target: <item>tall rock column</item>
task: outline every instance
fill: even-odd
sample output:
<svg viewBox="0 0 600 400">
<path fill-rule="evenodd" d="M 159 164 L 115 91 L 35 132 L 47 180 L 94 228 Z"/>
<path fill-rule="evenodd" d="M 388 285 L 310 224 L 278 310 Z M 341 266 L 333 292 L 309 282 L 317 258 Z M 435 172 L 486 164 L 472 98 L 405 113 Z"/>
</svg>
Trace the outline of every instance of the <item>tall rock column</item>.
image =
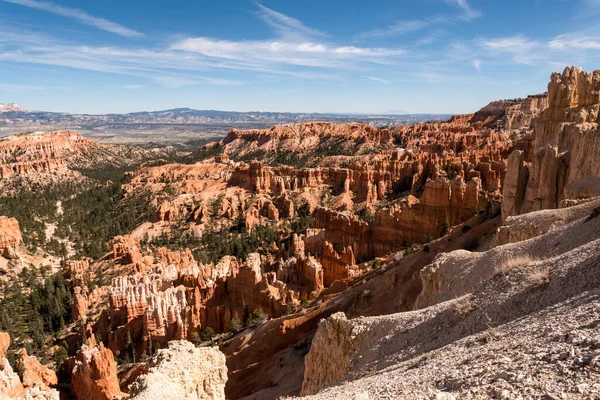
<svg viewBox="0 0 600 400">
<path fill-rule="evenodd" d="M 126 395 L 121 392 L 117 375 L 117 365 L 113 355 L 112 351 L 104 347 L 102 342 L 99 347 L 89 347 L 85 344 L 79 351 L 76 356 L 75 367 L 72 374 L 73 392 L 76 398 L 80 400 L 111 400 L 117 398 L 121 398 Z"/>
</svg>

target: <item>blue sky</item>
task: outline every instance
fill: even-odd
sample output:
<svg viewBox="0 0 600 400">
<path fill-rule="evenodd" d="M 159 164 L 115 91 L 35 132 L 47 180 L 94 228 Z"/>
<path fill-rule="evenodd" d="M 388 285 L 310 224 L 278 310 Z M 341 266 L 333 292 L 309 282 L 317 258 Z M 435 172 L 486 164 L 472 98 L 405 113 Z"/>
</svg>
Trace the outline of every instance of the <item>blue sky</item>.
<svg viewBox="0 0 600 400">
<path fill-rule="evenodd" d="M 495 99 L 519 97 L 544 91 L 552 71 L 560 71 L 567 65 L 579 65 L 590 70 L 600 67 L 600 0 L 372 0 L 368 1 L 334 0 L 193 1 L 187 0 L 108 0 L 91 2 L 72 0 L 0 0 L 0 103 L 16 102 L 30 109 L 90 113 L 126 112 L 180 107 L 246 111 L 336 112 L 379 113 L 395 110 L 413 113 L 469 113 Z"/>
</svg>

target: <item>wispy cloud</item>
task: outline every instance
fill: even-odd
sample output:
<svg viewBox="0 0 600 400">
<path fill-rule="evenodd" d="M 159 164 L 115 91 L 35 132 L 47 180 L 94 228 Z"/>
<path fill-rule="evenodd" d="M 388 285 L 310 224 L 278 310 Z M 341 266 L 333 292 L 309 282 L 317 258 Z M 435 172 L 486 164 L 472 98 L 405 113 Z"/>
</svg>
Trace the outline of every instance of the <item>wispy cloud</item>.
<svg viewBox="0 0 600 400">
<path fill-rule="evenodd" d="M 306 25 L 297 19 L 257 3 L 257 16 L 273 29 L 273 38 L 266 40 L 222 40 L 205 37 L 180 38 L 162 47 L 97 46 L 87 45 L 56 38 L 50 35 L 11 26 L 1 26 L 0 31 L 0 61 L 57 66 L 92 71 L 140 77 L 174 88 L 189 85 L 203 84 L 220 85 L 246 85 L 249 77 L 228 79 L 228 71 L 248 71 L 258 77 L 279 75 L 312 80 L 339 80 L 342 71 L 358 71 L 396 63 L 410 56 L 406 50 L 397 48 L 371 47 L 332 43 L 327 35 Z M 58 6 L 33 0 L 1 0 L 34 7 L 49 7 L 53 10 Z"/>
<path fill-rule="evenodd" d="M 422 30 L 426 28 L 449 24 L 454 24 L 463 21 L 469 21 L 480 17 L 481 13 L 471 8 L 467 0 L 444 0 L 444 2 L 452 6 L 459 8 L 460 12 L 457 14 L 436 14 L 426 18 L 418 19 L 401 20 L 387 27 L 375 29 L 360 33 L 357 37 L 361 39 L 396 36 L 407 34 Z"/>
<path fill-rule="evenodd" d="M 472 9 L 467 0 L 446 0 L 447 4 L 453 5 L 459 8 L 463 11 L 463 16 L 468 19 L 470 19 L 477 18 L 481 16 L 480 12 L 473 9 Z"/>
<path fill-rule="evenodd" d="M 136 49 L 120 47 L 101 47 L 71 44 L 56 40 L 51 37 L 27 32 L 4 32 L 0 29 L 0 61 L 57 66 L 99 72 L 118 74 L 145 78 L 169 87 L 178 87 L 197 84 L 226 85 L 241 85 L 247 82 L 234 79 L 226 79 L 218 77 L 206 76 L 206 69 L 230 68 L 235 70 L 236 66 L 216 63 L 209 63 L 196 56 L 168 50 Z M 37 38 L 37 41 L 29 41 L 32 36 Z M 6 41 L 2 39 L 7 37 L 11 39 Z"/>
<path fill-rule="evenodd" d="M 551 49 L 562 50 L 575 49 L 600 50 L 600 36 L 582 36 L 579 34 L 563 34 L 550 41 L 548 45 Z"/>
<path fill-rule="evenodd" d="M 520 53 L 529 51 L 534 48 L 538 46 L 538 43 L 521 35 L 507 37 L 488 39 L 481 39 L 480 42 L 482 46 L 487 48 L 493 50 L 511 53 Z"/>
<path fill-rule="evenodd" d="M 376 77 L 367 77 L 363 78 L 370 82 L 375 83 L 386 84 L 390 84 L 391 82 L 390 80 L 382 78 Z"/>
<path fill-rule="evenodd" d="M 540 43 L 521 35 L 516 35 L 516 36 L 488 39 L 482 39 L 477 41 L 478 45 L 486 51 L 492 52 L 494 54 L 508 55 L 512 60 L 517 63 L 530 65 L 541 58 L 541 54 L 539 53 Z"/>
<path fill-rule="evenodd" d="M 269 40 L 244 40 L 238 41 L 222 40 L 205 37 L 193 37 L 181 40 L 171 45 L 171 50 L 198 54 L 211 59 L 241 62 L 256 67 L 267 67 L 273 64 L 320 68 L 335 68 L 353 67 L 355 62 L 370 63 L 384 63 L 389 58 L 407 54 L 404 49 L 390 48 L 360 47 L 352 45 L 336 45 L 328 43 L 322 40 L 326 35 L 319 31 L 306 26 L 301 21 L 258 4 L 261 19 L 273 28 L 276 36 Z"/>
<path fill-rule="evenodd" d="M 256 3 L 259 8 L 259 15 L 261 19 L 274 28 L 277 33 L 282 37 L 290 39 L 296 39 L 308 36 L 325 36 L 325 34 L 315 29 L 309 27 L 297 19 L 271 9 L 259 3 Z"/>
<path fill-rule="evenodd" d="M 82 10 L 68 7 L 44 1 L 32 0 L 0 0 L 5 2 L 45 11 L 58 15 L 74 19 L 84 24 L 96 27 L 102 30 L 126 37 L 142 37 L 144 34 L 111 21 L 91 15 Z"/>
<path fill-rule="evenodd" d="M 263 41 L 229 41 L 201 37 L 182 40 L 172 45 L 170 49 L 200 54 L 209 58 L 242 61 L 253 63 L 264 63 L 264 62 L 312 67 L 342 67 L 342 61 L 359 59 L 366 62 L 375 62 L 383 58 L 402 55 L 406 52 L 400 49 L 372 48 L 349 46 L 331 46 L 322 43 L 302 42 L 291 42 L 283 40 Z"/>
</svg>

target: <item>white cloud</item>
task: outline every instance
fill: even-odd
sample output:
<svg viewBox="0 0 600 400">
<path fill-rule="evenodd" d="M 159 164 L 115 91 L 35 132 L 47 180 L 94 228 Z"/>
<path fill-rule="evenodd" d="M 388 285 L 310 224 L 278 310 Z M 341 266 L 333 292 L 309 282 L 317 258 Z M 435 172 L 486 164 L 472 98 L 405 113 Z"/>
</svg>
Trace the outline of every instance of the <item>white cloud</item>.
<svg viewBox="0 0 600 400">
<path fill-rule="evenodd" d="M 473 60 L 473 66 L 474 66 L 476 70 L 480 70 L 482 61 L 478 59 L 474 59 L 476 60 Z"/>
<path fill-rule="evenodd" d="M 488 39 L 484 39 L 480 40 L 480 44 L 485 47 L 491 50 L 500 51 L 510 53 L 520 53 L 529 51 L 534 48 L 538 46 L 538 43 L 525 37 L 521 35 L 516 36 L 499 38 Z"/>
<path fill-rule="evenodd" d="M 235 41 L 219 40 L 202 37 L 185 39 L 177 42 L 171 46 L 171 50 L 193 53 L 215 59 L 242 61 L 249 64 L 267 66 L 272 63 L 310 67 L 343 67 L 343 61 L 358 60 L 364 62 L 377 62 L 384 58 L 397 56 L 405 54 L 405 51 L 400 49 L 370 48 L 351 46 L 336 47 L 321 43 L 303 42 L 290 42 L 283 39 L 278 39 L 271 41 Z"/>
<path fill-rule="evenodd" d="M 125 87 L 123 88 L 130 89 L 134 90 L 143 88 L 145 86 L 138 84 L 128 84 L 123 86 Z"/>
<path fill-rule="evenodd" d="M 257 3 L 259 10 L 259 15 L 261 19 L 274 28 L 277 33 L 282 37 L 287 38 L 297 38 L 307 36 L 325 36 L 325 34 L 315 29 L 306 26 L 299 20 L 266 7 L 261 4 Z"/>
<path fill-rule="evenodd" d="M 478 40 L 477 44 L 480 48 L 480 52 L 479 57 L 494 57 L 498 58 L 508 56 L 511 61 L 519 64 L 532 65 L 547 58 L 544 46 L 538 42 L 521 35 L 515 36 Z"/>
<path fill-rule="evenodd" d="M 391 83 L 391 81 L 383 78 L 375 77 L 366 77 L 363 79 L 365 79 L 371 82 L 376 83 L 387 84 Z"/>
<path fill-rule="evenodd" d="M 446 2 L 450 4 L 458 7 L 463 10 L 464 15 L 465 17 L 470 19 L 475 18 L 477 18 L 481 16 L 480 12 L 472 9 L 469 4 L 467 0 L 446 0 Z"/>
<path fill-rule="evenodd" d="M 348 45 L 335 45 L 321 41 L 324 34 L 304 25 L 301 21 L 258 4 L 261 18 L 273 27 L 277 36 L 268 40 L 246 40 L 236 41 L 215 39 L 207 37 L 192 37 L 180 40 L 170 46 L 170 50 L 197 54 L 210 59 L 232 61 L 256 68 L 271 68 L 273 64 L 317 68 L 346 68 L 355 67 L 357 63 L 384 63 L 387 59 L 407 54 L 403 49 L 364 47 Z"/>
<path fill-rule="evenodd" d="M 548 45 L 550 49 L 559 50 L 579 49 L 590 50 L 600 50 L 600 37 L 588 36 L 582 36 L 578 34 L 564 34 L 557 36 L 554 40 L 549 41 Z"/>
<path fill-rule="evenodd" d="M 102 30 L 126 37 L 142 37 L 144 34 L 103 18 L 93 16 L 81 10 L 60 5 L 45 1 L 31 0 L 0 0 L 5 2 L 45 11 L 55 14 L 74 19 L 84 24 L 97 27 Z"/>
<path fill-rule="evenodd" d="M 454 24 L 463 21 L 470 21 L 483 15 L 478 11 L 472 9 L 466 0 L 443 0 L 448 4 L 460 9 L 460 13 L 455 15 L 441 14 L 433 15 L 427 18 L 408 20 L 401 20 L 385 28 L 375 29 L 365 32 L 360 33 L 358 37 L 364 39 L 368 38 L 397 36 L 415 32 L 430 27 L 435 27 L 446 24 Z"/>
<path fill-rule="evenodd" d="M 76 69 L 141 77 L 157 82 L 169 87 L 178 87 L 189 84 L 235 85 L 246 84 L 242 81 L 226 79 L 204 75 L 207 69 L 226 68 L 236 69 L 236 65 L 228 65 L 220 63 L 209 63 L 194 55 L 166 50 L 136 49 L 117 47 L 101 47 L 78 45 L 57 41 L 50 37 L 23 32 L 14 32 L 6 33 L 0 30 L 0 38 L 10 37 L 11 41 L 4 41 L 0 39 L 0 61 L 58 66 Z M 28 40 L 32 35 L 39 39 L 35 42 Z"/>
</svg>

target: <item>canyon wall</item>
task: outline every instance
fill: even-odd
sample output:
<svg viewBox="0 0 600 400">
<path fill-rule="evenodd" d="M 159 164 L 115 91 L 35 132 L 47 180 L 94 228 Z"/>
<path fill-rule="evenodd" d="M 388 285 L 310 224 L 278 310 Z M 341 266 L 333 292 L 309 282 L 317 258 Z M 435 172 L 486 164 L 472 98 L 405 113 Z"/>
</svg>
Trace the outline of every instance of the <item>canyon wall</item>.
<svg viewBox="0 0 600 400">
<path fill-rule="evenodd" d="M 504 190 L 503 217 L 544 209 L 556 208 L 560 206 L 562 201 L 588 198 L 600 195 L 600 136 L 598 132 L 600 101 L 600 71 L 586 72 L 577 67 L 568 67 L 562 74 L 554 73 L 548 86 L 549 98 L 549 107 L 541 113 L 535 124 L 533 144 L 534 154 L 530 157 L 524 151 L 518 151 L 510 155 L 508 174 L 510 180 Z"/>
<path fill-rule="evenodd" d="M 30 179 L 41 184 L 46 180 L 58 181 L 74 174 L 67 167 L 68 160 L 76 154 L 88 152 L 98 145 L 91 140 L 83 138 L 80 134 L 69 131 L 55 131 L 51 132 L 40 132 L 15 135 L 0 139 L 0 179 L 17 177 Z"/>
</svg>

